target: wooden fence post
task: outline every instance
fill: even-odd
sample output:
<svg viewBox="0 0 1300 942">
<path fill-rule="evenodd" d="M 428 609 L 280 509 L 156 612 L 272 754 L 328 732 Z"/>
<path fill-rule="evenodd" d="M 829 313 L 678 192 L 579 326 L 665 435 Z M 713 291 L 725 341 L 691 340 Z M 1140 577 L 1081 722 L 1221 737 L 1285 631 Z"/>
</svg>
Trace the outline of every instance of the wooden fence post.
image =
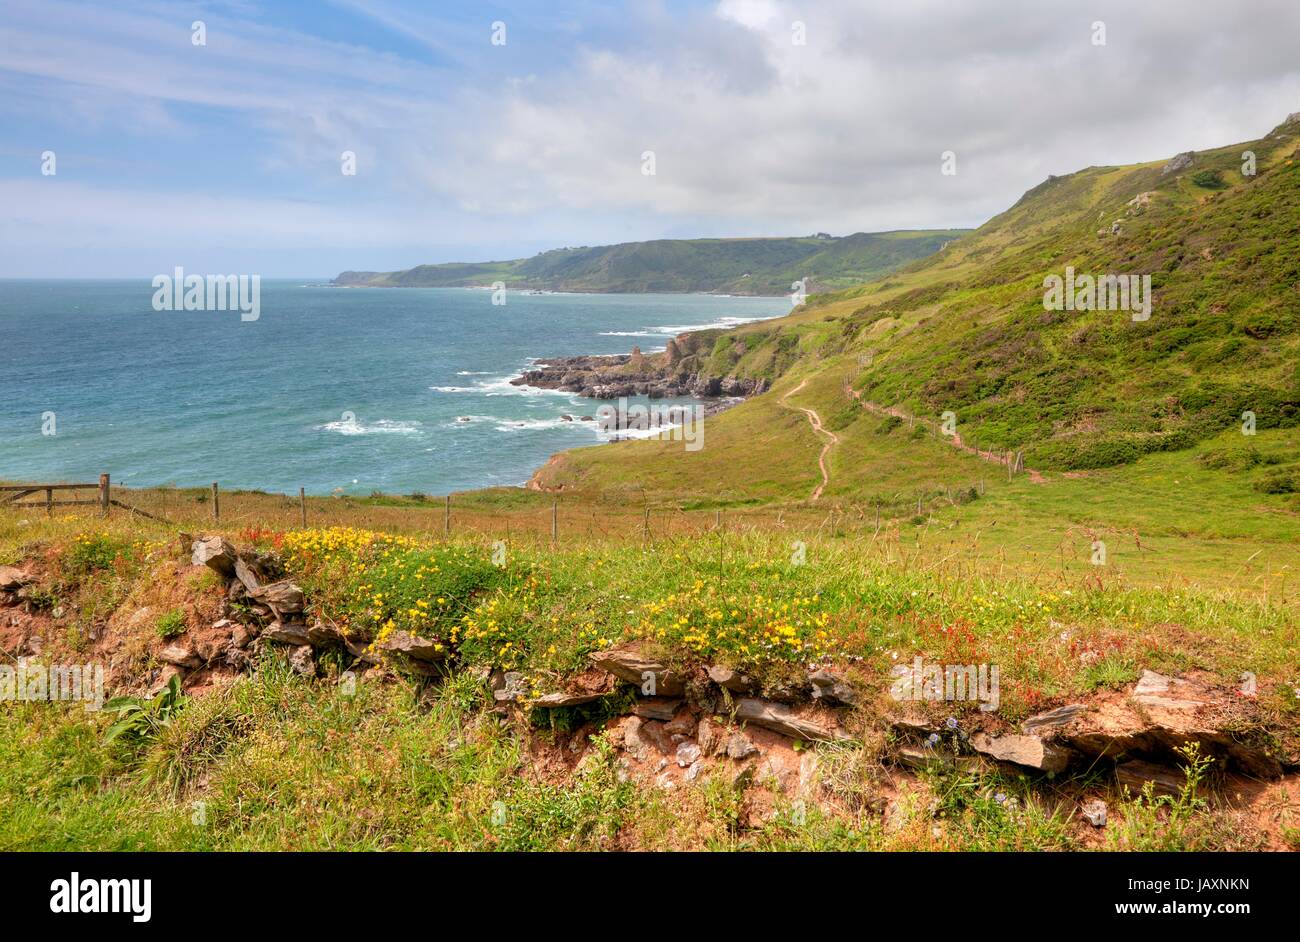
<svg viewBox="0 0 1300 942">
<path fill-rule="evenodd" d="M 307 519 L 305 501 L 305 488 L 300 486 L 300 501 L 301 523 L 303 529 L 307 529 Z"/>
<path fill-rule="evenodd" d="M 218 482 L 213 482 L 211 486 L 212 508 L 213 522 L 219 522 L 219 491 Z"/>
<path fill-rule="evenodd" d="M 643 535 L 643 539 L 648 541 L 650 532 L 650 510 L 647 505 L 644 510 Z"/>
<path fill-rule="evenodd" d="M 444 536 L 449 536 L 450 532 L 451 506 L 451 496 L 449 493 L 445 498 L 444 525 Z"/>
<path fill-rule="evenodd" d="M 110 474 L 104 473 L 99 476 L 99 488 L 100 516 L 105 517 L 109 516 L 110 500 Z"/>
<path fill-rule="evenodd" d="M 46 488 L 46 505 L 47 517 L 52 516 L 53 508 L 53 488 Z"/>
<path fill-rule="evenodd" d="M 552 540 L 553 544 L 558 542 L 558 499 L 553 499 L 552 512 Z"/>
</svg>

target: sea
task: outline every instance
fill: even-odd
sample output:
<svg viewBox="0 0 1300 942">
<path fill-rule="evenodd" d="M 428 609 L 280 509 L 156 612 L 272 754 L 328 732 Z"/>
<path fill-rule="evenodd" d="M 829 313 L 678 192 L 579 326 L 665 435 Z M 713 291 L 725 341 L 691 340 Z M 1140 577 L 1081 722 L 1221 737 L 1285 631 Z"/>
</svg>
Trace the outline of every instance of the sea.
<svg viewBox="0 0 1300 942">
<path fill-rule="evenodd" d="M 0 479 L 15 481 L 94 481 L 102 471 L 123 485 L 194 487 L 219 482 L 222 488 L 317 494 L 422 493 L 432 495 L 485 487 L 521 485 L 556 451 L 601 444 L 608 436 L 581 416 L 593 416 L 600 403 L 567 393 L 512 386 L 509 381 L 539 359 L 554 356 L 658 351 L 679 332 L 743 324 L 789 313 L 790 298 L 508 292 L 504 304 L 494 304 L 491 290 L 463 288 L 339 288 L 311 279 L 262 280 L 257 320 L 245 320 L 239 311 L 158 311 L 149 280 L 0 280 Z"/>
</svg>

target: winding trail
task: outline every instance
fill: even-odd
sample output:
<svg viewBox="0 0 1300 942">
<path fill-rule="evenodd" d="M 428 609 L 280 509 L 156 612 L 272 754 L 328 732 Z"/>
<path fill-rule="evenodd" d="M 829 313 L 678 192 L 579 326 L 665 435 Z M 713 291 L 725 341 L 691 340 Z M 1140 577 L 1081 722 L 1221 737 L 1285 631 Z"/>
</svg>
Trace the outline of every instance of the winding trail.
<svg viewBox="0 0 1300 942">
<path fill-rule="evenodd" d="M 823 447 L 819 455 L 818 462 L 822 477 L 822 482 L 816 486 L 810 497 L 811 502 L 821 498 L 824 488 L 829 484 L 829 471 L 826 461 L 829 450 L 840 442 L 839 437 L 833 432 L 824 428 L 818 413 L 814 409 L 788 405 L 787 398 L 802 390 L 808 382 L 805 378 L 798 386 L 784 394 L 778 400 L 783 407 L 803 412 L 806 416 L 815 433 L 825 436 L 829 439 Z"/>
<path fill-rule="evenodd" d="M 1005 465 L 1008 457 L 1003 453 L 987 450 L 980 450 L 964 442 L 958 432 L 944 437 L 951 446 L 988 462 Z M 904 420 L 914 421 L 914 416 L 896 407 L 885 407 L 863 399 L 860 393 L 847 384 L 844 391 L 866 410 L 881 416 L 891 416 Z M 1022 465 L 1021 469 L 1033 484 L 1043 484 L 1047 481 L 1040 471 Z"/>
</svg>

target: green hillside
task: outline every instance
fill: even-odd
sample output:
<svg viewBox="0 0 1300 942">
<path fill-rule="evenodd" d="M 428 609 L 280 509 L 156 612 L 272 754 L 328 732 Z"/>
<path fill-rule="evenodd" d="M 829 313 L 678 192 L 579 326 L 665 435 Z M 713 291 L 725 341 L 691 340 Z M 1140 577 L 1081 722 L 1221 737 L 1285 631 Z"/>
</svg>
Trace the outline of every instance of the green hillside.
<svg viewBox="0 0 1300 942">
<path fill-rule="evenodd" d="M 941 258 L 906 277 L 823 300 L 818 307 L 827 317 L 839 316 L 846 347 L 874 355 L 854 384 L 865 397 L 932 416 L 949 409 L 982 440 L 1027 451 L 1029 461 L 1047 468 L 1084 469 L 1125 463 L 1149 452 L 1182 449 L 1238 424 L 1249 410 L 1260 429 L 1294 425 L 1300 416 L 1300 360 L 1297 356 L 1300 267 L 1300 166 L 1296 160 L 1300 120 L 1260 141 L 1197 154 L 1190 169 L 1165 173 L 1161 164 L 1121 168 L 1092 168 L 1042 185 Z M 1149 320 L 1134 320 L 1126 311 L 1045 310 L 1044 279 L 1069 268 L 1079 273 L 1150 275 L 1153 297 Z M 1259 173 L 1242 177 L 1242 153 L 1253 150 Z"/>
<path fill-rule="evenodd" d="M 404 271 L 383 273 L 347 271 L 338 275 L 335 285 L 397 287 L 480 286 L 502 281 L 510 288 L 584 292 L 647 293 L 689 292 L 752 295 L 788 295 L 794 281 L 807 277 L 809 291 L 844 288 L 930 255 L 968 230 L 929 230 L 855 234 L 844 237 L 661 240 L 604 246 L 554 249 L 524 260 L 423 265 Z"/>
<path fill-rule="evenodd" d="M 570 452 L 543 473 L 543 484 L 591 487 L 633 479 L 657 481 L 674 494 L 758 494 L 775 500 L 809 487 L 821 441 L 780 399 L 805 379 L 809 385 L 791 405 L 816 404 L 842 441 L 830 458 L 861 448 L 895 468 L 907 468 L 918 443 L 899 433 L 879 438 L 880 416 L 868 413 L 862 403 L 934 422 L 950 410 L 961 438 L 987 449 L 1023 451 L 1027 466 L 1038 471 L 1076 474 L 1129 464 L 1164 451 L 1197 455 L 1197 467 L 1238 477 L 1260 501 L 1300 492 L 1300 463 L 1293 449 L 1273 446 L 1275 431 L 1300 424 L 1300 115 L 1295 115 L 1265 137 L 1167 162 L 1088 169 L 1038 185 L 1007 211 L 938 253 L 866 285 L 814 297 L 788 317 L 715 334 L 707 368 L 716 375 L 765 376 L 775 388 L 710 422 L 707 457 L 685 456 L 660 443 L 634 443 Z M 1056 310 L 1045 304 L 1045 279 L 1069 269 L 1080 275 L 1150 276 L 1152 299 L 1149 320 L 1135 320 L 1129 310 Z M 858 480 L 857 499 L 921 487 L 926 482 L 897 480 L 891 490 L 857 474 L 860 463 L 841 469 L 840 482 Z M 1243 175 L 1243 153 L 1254 152 L 1257 174 Z M 1253 413 L 1258 436 L 1241 435 L 1246 413 Z M 826 495 L 838 490 L 834 472 Z"/>
</svg>

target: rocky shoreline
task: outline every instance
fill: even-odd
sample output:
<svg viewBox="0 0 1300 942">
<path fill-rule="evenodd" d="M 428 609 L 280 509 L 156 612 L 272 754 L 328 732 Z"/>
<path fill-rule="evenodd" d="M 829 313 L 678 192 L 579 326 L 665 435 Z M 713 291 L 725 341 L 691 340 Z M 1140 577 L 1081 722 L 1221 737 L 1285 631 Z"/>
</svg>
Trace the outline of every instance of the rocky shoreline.
<svg viewBox="0 0 1300 942">
<path fill-rule="evenodd" d="M 691 334 L 684 334 L 670 341 L 662 353 L 645 355 L 635 346 L 630 354 L 570 356 L 540 359 L 531 370 L 510 381 L 513 385 L 566 391 L 593 399 L 615 399 L 634 396 L 645 396 L 651 399 L 693 397 L 712 401 L 705 404 L 706 414 L 720 411 L 767 390 L 768 380 L 729 375 L 719 376 L 701 368 L 701 355 L 692 348 Z"/>
</svg>

